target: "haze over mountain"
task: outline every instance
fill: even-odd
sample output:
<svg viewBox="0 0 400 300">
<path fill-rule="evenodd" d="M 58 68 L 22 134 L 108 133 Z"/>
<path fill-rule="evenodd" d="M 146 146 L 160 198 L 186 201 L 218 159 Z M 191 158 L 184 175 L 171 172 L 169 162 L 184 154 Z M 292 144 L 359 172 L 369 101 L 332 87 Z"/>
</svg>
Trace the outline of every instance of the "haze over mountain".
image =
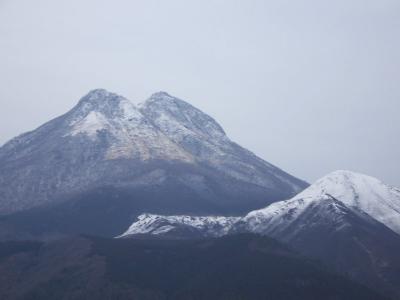
<svg viewBox="0 0 400 300">
<path fill-rule="evenodd" d="M 400 118 L 400 0 L 283 1 L 279 0 L 231 1 L 128 1 L 68 0 L 0 1 L 0 104 L 0 300 L 366 300 L 400 300 Z"/>
<path fill-rule="evenodd" d="M 309 185 L 261 159 L 230 140 L 221 127 L 214 119 L 184 101 L 162 92 L 154 94 L 138 107 L 123 97 L 99 88 L 92 91 L 82 98 L 72 110 L 32 131 L 18 136 L 0 148 L 0 213 L 4 215 L 19 212 L 15 218 L 11 217 L 12 226 L 23 226 L 32 230 L 38 226 L 34 220 L 41 220 L 40 227 L 55 230 L 110 235 L 117 235 L 142 212 L 164 213 L 217 214 L 242 214 L 261 207 L 278 200 L 289 198 Z M 110 228 L 105 220 L 113 221 Z"/>
</svg>

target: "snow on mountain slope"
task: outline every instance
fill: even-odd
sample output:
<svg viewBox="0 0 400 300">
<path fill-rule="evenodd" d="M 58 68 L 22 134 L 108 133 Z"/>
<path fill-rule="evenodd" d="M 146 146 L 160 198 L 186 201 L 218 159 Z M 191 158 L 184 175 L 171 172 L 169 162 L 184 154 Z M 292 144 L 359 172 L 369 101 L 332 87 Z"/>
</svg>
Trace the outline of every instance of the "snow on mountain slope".
<svg viewBox="0 0 400 300">
<path fill-rule="evenodd" d="M 205 217 L 197 216 L 165 216 L 149 214 L 143 214 L 138 217 L 138 220 L 129 227 L 128 230 L 118 237 L 127 237 L 138 234 L 152 234 L 156 235 L 172 233 L 176 233 L 177 230 L 181 230 L 190 229 L 190 234 L 208 237 L 209 236 L 222 236 L 228 233 L 231 226 L 241 218 L 237 217 L 210 216 Z"/>
<path fill-rule="evenodd" d="M 267 188 L 279 188 L 284 190 L 293 195 L 304 189 L 308 184 L 293 177 L 267 162 L 259 158 L 249 151 L 241 147 L 229 139 L 220 125 L 211 117 L 184 101 L 170 95 L 164 92 L 154 93 L 148 100 L 139 105 L 140 111 L 152 121 L 165 135 L 178 144 L 189 153 L 196 157 L 197 161 L 234 178 Z"/>
<path fill-rule="evenodd" d="M 177 231 L 184 227 L 195 236 L 218 237 L 229 233 L 244 232 L 258 233 L 264 235 L 275 237 L 285 237 L 285 240 L 289 240 L 299 234 L 299 232 L 313 228 L 317 229 L 322 226 L 327 226 L 336 230 L 344 229 L 351 226 L 346 217 L 355 215 L 370 223 L 373 219 L 365 213 L 358 211 L 354 211 L 333 197 L 328 195 L 324 195 L 318 198 L 294 199 L 276 202 L 263 209 L 251 212 L 244 217 L 227 217 L 205 216 L 198 217 L 186 216 L 165 216 L 146 214 L 140 215 L 137 221 L 132 224 L 127 231 L 123 233 L 120 237 L 125 237 L 136 234 L 172 235 Z"/>
<path fill-rule="evenodd" d="M 301 232 L 311 230 L 318 230 L 318 228 L 326 227 L 330 228 L 334 231 L 339 231 L 351 227 L 354 218 L 359 218 L 368 223 L 374 223 L 374 219 L 365 213 L 348 207 L 342 202 L 327 194 L 323 194 L 317 198 L 298 198 L 274 203 L 263 209 L 251 212 L 235 224 L 234 231 L 243 231 L 257 233 L 278 238 L 282 238 L 287 241 L 297 237 Z"/>
<path fill-rule="evenodd" d="M 72 119 L 69 124 L 71 130 L 65 136 L 85 135 L 93 139 L 101 138 L 101 132 L 109 134 L 113 139 L 106 155 L 106 159 L 129 158 L 137 157 L 144 160 L 158 158 L 171 159 L 175 159 L 189 162 L 193 161 L 193 157 L 188 153 L 179 147 L 152 125 L 146 117 L 142 115 L 135 105 L 128 100 L 122 97 L 104 90 L 99 89 L 91 92 L 81 100 L 77 107 L 68 119 Z"/>
<path fill-rule="evenodd" d="M 320 179 L 308 188 L 292 199 L 299 199 L 318 198 L 324 195 L 328 194 L 339 200 L 349 207 L 353 207 L 365 212 L 394 231 L 400 234 L 400 190 L 390 186 L 373 177 L 358 173 L 340 170 L 340 171 L 333 172 Z"/>
<path fill-rule="evenodd" d="M 174 137 L 174 140 L 179 142 L 186 138 L 189 135 L 195 134 L 210 139 L 227 139 L 226 135 L 222 127 L 211 117 L 184 101 L 172 96 L 165 92 L 159 92 L 154 94 L 144 102 L 139 105 L 139 109 L 147 116 L 164 132 L 169 136 Z"/>
<path fill-rule="evenodd" d="M 275 231 L 282 231 L 300 218 L 312 207 L 319 207 L 318 210 L 313 209 L 313 213 L 317 213 L 322 217 L 326 219 L 339 221 L 344 211 L 351 210 L 361 216 L 360 212 L 363 212 L 400 234 L 400 191 L 383 183 L 377 179 L 369 176 L 353 172 L 340 170 L 333 172 L 318 180 L 308 188 L 303 191 L 290 200 L 277 202 L 263 209 L 251 212 L 241 221 L 247 225 L 249 231 L 269 234 Z"/>
</svg>

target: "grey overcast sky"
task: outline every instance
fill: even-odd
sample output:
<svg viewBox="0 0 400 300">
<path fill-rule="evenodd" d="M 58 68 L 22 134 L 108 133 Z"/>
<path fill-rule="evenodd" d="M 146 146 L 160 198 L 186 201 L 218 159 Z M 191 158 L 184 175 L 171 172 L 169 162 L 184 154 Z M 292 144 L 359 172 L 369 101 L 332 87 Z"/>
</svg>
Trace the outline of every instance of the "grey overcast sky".
<svg viewBox="0 0 400 300">
<path fill-rule="evenodd" d="M 211 115 L 221 124 L 232 139 L 285 170 L 310 182 L 336 169 L 347 169 L 373 175 L 391 184 L 400 186 L 400 0 L 241 0 L 180 1 L 174 0 L 110 1 L 92 0 L 0 0 L 0 144 L 25 131 L 30 130 L 73 107 L 80 97 L 92 89 L 101 87 L 125 96 L 135 102 L 141 102 L 154 92 L 162 90 L 187 101 Z"/>
</svg>

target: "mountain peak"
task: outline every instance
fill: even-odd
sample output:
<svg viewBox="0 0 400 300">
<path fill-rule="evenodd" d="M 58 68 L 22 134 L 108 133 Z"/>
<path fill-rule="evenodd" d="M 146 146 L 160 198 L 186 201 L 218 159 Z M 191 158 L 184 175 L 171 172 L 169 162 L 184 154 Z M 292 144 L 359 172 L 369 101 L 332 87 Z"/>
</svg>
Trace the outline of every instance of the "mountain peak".
<svg viewBox="0 0 400 300">
<path fill-rule="evenodd" d="M 100 131 L 107 132 L 117 140 L 125 139 L 127 144 L 130 139 L 126 136 L 127 132 L 139 131 L 144 129 L 151 130 L 151 126 L 147 126 L 145 118 L 134 104 L 127 99 L 117 94 L 108 91 L 104 89 L 96 89 L 91 91 L 86 95 L 80 99 L 79 103 L 73 108 L 71 112 L 67 114 L 67 123 L 70 131 L 65 135 L 70 135 L 74 136 L 82 134 L 95 139 Z"/>
<path fill-rule="evenodd" d="M 106 118 L 125 118 L 131 115 L 135 115 L 136 119 L 140 113 L 135 105 L 127 99 L 115 93 L 108 91 L 104 89 L 94 89 L 89 92 L 79 100 L 78 104 L 73 108 L 72 113 L 74 121 L 84 118 L 89 114 L 100 114 Z"/>
<path fill-rule="evenodd" d="M 150 97 L 150 99 L 159 99 L 172 98 L 176 98 L 172 96 L 171 95 L 164 91 L 159 91 L 155 93 L 153 93 Z"/>
<path fill-rule="evenodd" d="M 94 89 L 89 92 L 79 100 L 78 104 L 73 108 L 74 119 L 79 119 L 87 116 L 89 113 L 94 112 L 103 114 L 106 118 L 111 117 L 115 117 L 119 115 L 123 115 L 124 111 L 131 113 L 138 110 L 135 105 L 125 98 L 115 93 L 108 91 L 104 89 Z"/>
<path fill-rule="evenodd" d="M 292 199 L 321 199 L 325 195 L 329 195 L 342 202 L 347 206 L 364 211 L 374 218 L 381 222 L 394 231 L 400 234 L 400 224 L 399 220 L 400 204 L 400 190 L 390 186 L 373 177 L 359 173 L 343 170 L 337 170 L 323 177 Z"/>
<path fill-rule="evenodd" d="M 168 93 L 164 91 L 161 91 L 154 93 L 145 101 L 138 106 L 143 107 L 147 107 L 151 105 L 155 106 L 162 107 L 169 110 L 181 110 L 186 109 L 197 110 L 197 109 L 187 102 L 171 95 Z"/>
<path fill-rule="evenodd" d="M 154 94 L 143 103 L 139 105 L 141 112 L 148 117 L 167 135 L 172 135 L 174 140 L 178 142 L 183 139 L 193 135 L 197 136 L 217 138 L 225 138 L 225 133 L 222 127 L 210 116 L 185 101 L 161 91 Z"/>
<path fill-rule="evenodd" d="M 330 173 L 323 177 L 323 178 L 327 179 L 328 178 L 332 178 L 334 177 L 340 179 L 349 181 L 355 178 L 362 178 L 360 177 L 378 180 L 368 175 L 348 170 L 337 170 Z"/>
<path fill-rule="evenodd" d="M 108 101 L 115 101 L 123 97 L 109 91 L 105 89 L 96 89 L 89 91 L 85 96 L 81 98 L 79 102 L 82 103 L 92 103 Z"/>
<path fill-rule="evenodd" d="M 366 175 L 347 170 L 338 170 L 332 172 L 321 178 L 303 192 L 296 196 L 296 198 L 300 198 L 320 196 L 325 194 L 329 194 L 336 198 L 359 198 L 360 194 L 368 190 L 374 190 L 386 185 L 376 178 Z"/>
</svg>

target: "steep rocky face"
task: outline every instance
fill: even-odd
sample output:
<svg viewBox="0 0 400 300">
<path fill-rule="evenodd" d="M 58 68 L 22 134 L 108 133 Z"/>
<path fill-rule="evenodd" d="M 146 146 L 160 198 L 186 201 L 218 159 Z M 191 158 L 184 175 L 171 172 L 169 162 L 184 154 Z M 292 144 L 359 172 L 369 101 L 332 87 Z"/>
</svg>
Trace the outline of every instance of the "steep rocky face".
<svg viewBox="0 0 400 300">
<path fill-rule="evenodd" d="M 164 92 L 160 92 L 151 96 L 150 98 L 140 105 L 140 111 L 152 121 L 163 133 L 189 153 L 195 157 L 196 161 L 236 179 L 261 186 L 267 189 L 283 190 L 290 194 L 294 195 L 305 188 L 305 183 L 289 175 L 278 168 L 257 157 L 252 153 L 233 142 L 227 137 L 223 129 L 214 119 L 187 103 Z"/>
<path fill-rule="evenodd" d="M 43 228 L 51 228 L 55 224 L 62 229 L 93 234 L 117 235 L 142 212 L 170 214 L 243 214 L 278 200 L 289 198 L 308 185 L 266 162 L 231 141 L 218 123 L 209 116 L 185 102 L 162 92 L 155 94 L 138 107 L 123 97 L 104 90 L 94 90 L 82 98 L 72 110 L 34 130 L 15 138 L 0 148 L 0 215 L 21 212 L 17 217 L 9 219 L 12 228 L 22 225 L 26 228 L 35 228 L 40 218 Z M 111 230 L 104 220 L 108 220 L 116 226 Z M 53 218 L 60 210 L 63 218 Z M 34 209 L 33 214 L 25 215 L 26 210 Z"/>
</svg>

